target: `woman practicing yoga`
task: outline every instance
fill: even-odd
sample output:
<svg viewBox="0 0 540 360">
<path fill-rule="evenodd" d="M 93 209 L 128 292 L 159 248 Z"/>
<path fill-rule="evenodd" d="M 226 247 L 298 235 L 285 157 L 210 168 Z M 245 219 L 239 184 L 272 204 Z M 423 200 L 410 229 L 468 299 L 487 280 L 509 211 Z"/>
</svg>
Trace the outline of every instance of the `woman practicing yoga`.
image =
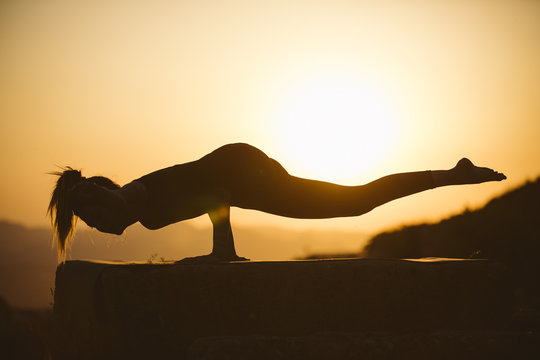
<svg viewBox="0 0 540 360">
<path fill-rule="evenodd" d="M 506 179 L 505 175 L 489 169 L 475 166 L 470 160 L 462 158 L 453 169 L 392 174 L 361 186 L 346 186 L 295 177 L 289 174 L 279 163 L 256 148 L 247 144 L 238 143 L 223 146 L 198 160 L 158 170 L 133 181 L 121 187 L 108 178 L 97 176 L 86 178 L 82 176 L 80 171 L 69 168 L 54 174 L 59 176 L 49 204 L 48 210 L 57 240 L 59 256 L 64 259 L 66 244 L 73 235 L 76 217 L 80 217 L 88 226 L 96 228 L 100 231 L 119 235 L 130 225 L 139 222 L 148 229 L 157 229 L 184 220 L 208 214 L 213 225 L 213 249 L 211 254 L 189 259 L 199 261 L 230 261 L 247 260 L 236 255 L 229 217 L 231 206 L 257 210 L 286 217 L 312 219 L 357 216 L 368 212 L 376 207 L 393 200 L 426 190 L 441 186 L 479 183 Z"/>
</svg>

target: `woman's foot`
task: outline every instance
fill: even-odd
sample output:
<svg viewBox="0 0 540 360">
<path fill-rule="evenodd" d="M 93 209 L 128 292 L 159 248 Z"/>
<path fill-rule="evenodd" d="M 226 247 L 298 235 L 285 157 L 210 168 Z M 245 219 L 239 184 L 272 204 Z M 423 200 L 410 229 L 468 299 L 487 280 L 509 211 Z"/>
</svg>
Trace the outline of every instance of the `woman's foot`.
<svg viewBox="0 0 540 360">
<path fill-rule="evenodd" d="M 462 158 L 456 165 L 455 167 L 449 170 L 440 170 L 432 171 L 433 180 L 436 187 L 440 186 L 451 185 L 471 184 L 475 184 L 492 181 L 501 181 L 506 179 L 505 175 L 486 167 L 481 167 L 475 166 L 468 158 Z"/>
<path fill-rule="evenodd" d="M 491 181 L 502 181 L 507 177 L 503 174 L 486 167 L 478 167 L 473 164 L 468 158 L 462 158 L 452 170 L 455 173 L 456 181 L 461 181 L 465 184 L 470 184 L 486 182 Z"/>
</svg>

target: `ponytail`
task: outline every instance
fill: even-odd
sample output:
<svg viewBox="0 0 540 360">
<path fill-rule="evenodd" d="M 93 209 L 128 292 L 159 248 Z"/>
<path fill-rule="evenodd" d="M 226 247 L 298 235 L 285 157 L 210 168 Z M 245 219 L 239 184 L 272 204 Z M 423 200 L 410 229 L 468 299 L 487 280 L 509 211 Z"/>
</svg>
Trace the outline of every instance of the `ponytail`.
<svg viewBox="0 0 540 360">
<path fill-rule="evenodd" d="M 53 175 L 59 176 L 52 194 L 47 213 L 50 218 L 53 229 L 53 241 L 57 239 L 58 260 L 65 261 L 66 255 L 66 247 L 70 242 L 74 235 L 76 220 L 70 200 L 68 196 L 69 191 L 77 184 L 85 180 L 80 171 L 72 169 L 71 167 L 64 167 L 63 171 L 51 173 Z"/>
<path fill-rule="evenodd" d="M 77 218 L 74 207 L 77 203 L 77 200 L 72 198 L 74 195 L 72 191 L 77 185 L 83 182 L 89 182 L 112 190 L 120 188 L 120 186 L 108 178 L 101 176 L 95 176 L 88 178 L 83 177 L 80 171 L 66 166 L 62 171 L 50 173 L 53 175 L 59 176 L 52 194 L 47 213 L 50 218 L 53 231 L 53 243 L 56 238 L 57 243 L 58 259 L 65 262 L 66 248 L 70 243 L 74 235 Z"/>
</svg>

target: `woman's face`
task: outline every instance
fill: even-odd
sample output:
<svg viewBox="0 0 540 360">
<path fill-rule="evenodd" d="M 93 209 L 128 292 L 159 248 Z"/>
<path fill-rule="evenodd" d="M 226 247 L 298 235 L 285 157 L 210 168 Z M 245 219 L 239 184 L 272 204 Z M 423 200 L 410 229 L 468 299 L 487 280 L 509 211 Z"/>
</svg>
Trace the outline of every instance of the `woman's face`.
<svg viewBox="0 0 540 360">
<path fill-rule="evenodd" d="M 91 182 L 84 182 L 75 186 L 71 193 L 73 209 L 74 213 L 84 221 L 89 226 L 97 229 L 102 232 L 115 234 L 119 235 L 122 234 L 126 226 L 125 221 L 125 204 L 122 199 L 111 190 L 110 190 Z"/>
<path fill-rule="evenodd" d="M 89 226 L 98 230 L 102 232 L 120 235 L 123 233 L 124 228 L 117 219 L 119 217 L 109 209 L 93 204 L 89 204 L 78 209 L 75 213 L 78 216 Z"/>
</svg>

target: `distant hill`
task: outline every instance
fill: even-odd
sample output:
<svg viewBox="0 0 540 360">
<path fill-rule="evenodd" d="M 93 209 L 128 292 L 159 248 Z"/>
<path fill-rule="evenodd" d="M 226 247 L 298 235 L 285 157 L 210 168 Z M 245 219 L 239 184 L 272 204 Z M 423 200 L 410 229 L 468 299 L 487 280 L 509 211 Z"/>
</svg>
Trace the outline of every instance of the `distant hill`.
<svg viewBox="0 0 540 360">
<path fill-rule="evenodd" d="M 52 301 L 51 287 L 53 289 L 56 264 L 56 251 L 52 249 L 50 231 L 46 228 L 28 228 L 18 224 L 0 221 L 0 297 L 4 298 L 9 304 L 24 307 L 45 307 Z"/>
<path fill-rule="evenodd" d="M 473 211 L 467 211 L 434 224 L 426 224 L 406 226 L 398 230 L 382 233 L 372 238 L 362 253 L 361 257 L 374 258 L 411 258 L 428 257 L 483 258 L 494 259 L 517 265 L 524 262 L 529 263 L 537 263 L 540 255 L 540 179 L 537 179 L 490 201 L 484 208 Z"/>
</svg>

